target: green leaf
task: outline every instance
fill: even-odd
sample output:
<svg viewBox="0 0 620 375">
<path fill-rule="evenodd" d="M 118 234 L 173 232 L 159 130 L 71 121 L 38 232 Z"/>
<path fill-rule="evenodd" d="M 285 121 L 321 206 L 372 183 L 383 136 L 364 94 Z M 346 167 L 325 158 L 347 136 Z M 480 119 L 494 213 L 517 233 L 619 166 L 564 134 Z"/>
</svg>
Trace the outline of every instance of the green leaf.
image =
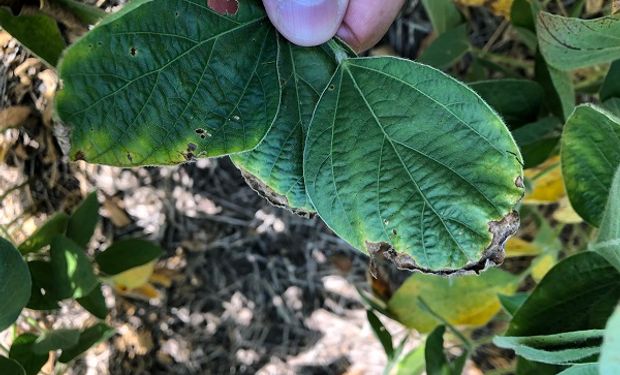
<svg viewBox="0 0 620 375">
<path fill-rule="evenodd" d="M 35 310 L 54 310 L 59 308 L 58 299 L 54 294 L 54 282 L 52 266 L 48 261 L 35 260 L 28 262 L 28 266 L 32 280 L 31 294 L 30 299 L 26 307 Z"/>
<path fill-rule="evenodd" d="M 31 277 L 27 265 L 18 251 L 10 242 L 0 237 L 0 331 L 1 331 L 13 324 L 29 300 L 31 291 Z"/>
<path fill-rule="evenodd" d="M 445 332 L 445 326 L 441 325 L 437 327 L 428 335 L 425 346 L 425 353 L 426 373 L 429 375 L 437 375 L 450 374 L 450 367 L 444 352 L 444 343 L 443 336 Z"/>
<path fill-rule="evenodd" d="M 604 108 L 605 108 L 617 116 L 620 117 L 620 97 L 618 98 L 611 98 L 607 100 L 603 103 Z"/>
<path fill-rule="evenodd" d="M 499 294 L 498 297 L 502 306 L 507 313 L 513 316 L 517 310 L 521 307 L 529 295 L 527 292 L 520 292 L 513 295 L 509 295 Z"/>
<path fill-rule="evenodd" d="M 16 361 L 12 359 L 7 358 L 3 356 L 0 356 L 0 373 L 3 375 L 26 375 L 26 373 L 22 366 Z"/>
<path fill-rule="evenodd" d="M 138 239 L 127 239 L 115 242 L 103 252 L 96 255 L 95 259 L 98 264 L 101 271 L 108 275 L 115 275 L 150 262 L 159 258 L 162 254 L 162 248 L 149 241 Z"/>
<path fill-rule="evenodd" d="M 599 372 L 599 367 L 598 363 L 588 363 L 586 364 L 580 364 L 574 365 L 558 373 L 558 375 L 601 375 Z"/>
<path fill-rule="evenodd" d="M 428 46 L 417 60 L 418 62 L 432 66 L 441 69 L 446 69 L 450 67 L 460 60 L 464 54 L 468 52 L 470 48 L 470 44 L 468 36 L 467 24 L 463 24 L 442 34 Z"/>
<path fill-rule="evenodd" d="M 563 367 L 562 366 L 545 364 L 536 362 L 529 361 L 521 357 L 517 357 L 517 364 L 516 375 L 555 375 L 560 372 Z"/>
<path fill-rule="evenodd" d="M 69 12 L 75 16 L 82 22 L 86 24 L 92 25 L 96 23 L 106 15 L 104 11 L 96 7 L 85 4 L 77 1 L 71 0 L 54 0 L 55 5 L 59 5 L 65 11 Z"/>
<path fill-rule="evenodd" d="M 619 305 L 609 320 L 606 327 L 603 342 L 601 349 L 600 364 L 600 375 L 616 375 L 620 373 L 620 307 Z"/>
<path fill-rule="evenodd" d="M 602 217 L 615 170 L 620 166 L 620 119 L 604 109 L 588 104 L 577 106 L 564 128 L 561 144 L 561 154 L 562 172 L 568 196 L 573 207 L 580 216 L 589 223 L 599 227 Z"/>
<path fill-rule="evenodd" d="M 103 323 L 99 323 L 86 329 L 79 334 L 79 338 L 76 344 L 68 348 L 64 348 L 59 359 L 60 363 L 65 363 L 69 362 L 88 350 L 90 348 L 98 343 L 102 342 L 113 336 L 115 333 L 114 329 Z"/>
<path fill-rule="evenodd" d="M 48 352 L 70 348 L 78 343 L 78 340 L 80 336 L 80 331 L 73 329 L 56 329 L 58 330 L 47 331 L 34 342 L 32 346 L 32 349 L 35 354 L 47 354 Z"/>
<path fill-rule="evenodd" d="M 425 370 L 425 343 L 422 343 L 402 357 L 394 366 L 392 374 L 397 375 L 421 375 Z"/>
<path fill-rule="evenodd" d="M 276 34 L 258 0 L 241 0 L 236 15 L 222 15 L 209 8 L 203 0 L 171 0 L 167 1 L 141 1 L 122 13 L 106 19 L 67 50 L 60 64 L 59 71 L 65 87 L 56 96 L 57 115 L 72 129 L 72 158 L 96 163 L 126 166 L 181 163 L 199 157 L 210 157 L 250 150 L 257 146 L 269 129 L 278 111 L 280 96 L 279 78 L 276 63 L 278 44 Z"/>
<path fill-rule="evenodd" d="M 620 241 L 620 165 L 615 173 L 609 193 L 607 202 L 596 241 L 597 244 L 602 244 L 611 241 Z M 620 263 L 611 263 L 615 265 L 620 269 Z"/>
<path fill-rule="evenodd" d="M 96 317 L 100 319 L 105 319 L 108 314 L 108 310 L 106 304 L 105 298 L 102 293 L 101 286 L 99 283 L 88 295 L 81 298 L 78 298 L 77 301 L 81 306 Z"/>
<path fill-rule="evenodd" d="M 424 8 L 431 21 L 432 26 L 436 34 L 440 35 L 447 31 L 455 28 L 463 22 L 462 16 L 461 15 L 453 0 L 421 0 Z"/>
<path fill-rule="evenodd" d="M 304 177 L 307 193 L 322 219 L 341 237 L 358 249 L 374 254 L 391 247 L 399 254 L 397 262 L 403 267 L 449 273 L 462 268 L 485 264 L 488 258 L 502 251 L 503 239 L 515 230 L 516 218 L 512 210 L 524 191 L 517 186 L 522 174 L 521 162 L 517 146 L 499 117 L 470 89 L 439 71 L 407 60 L 383 57 L 350 59 L 343 61 L 317 105 L 308 134 L 304 154 Z"/>
<path fill-rule="evenodd" d="M 97 286 L 98 281 L 93 272 L 92 266 L 83 249 L 71 240 L 63 236 L 58 236 L 52 241 L 50 253 L 54 282 L 54 294 L 58 299 L 73 298 L 79 298 L 87 295 Z"/>
<path fill-rule="evenodd" d="M 480 276 L 470 275 L 448 278 L 433 275 L 413 274 L 395 293 L 388 303 L 388 308 L 395 316 L 399 322 L 422 333 L 428 332 L 442 323 L 419 303 L 422 298 L 429 306 L 431 310 L 453 325 L 459 325 L 478 326 L 486 324 L 501 308 L 497 295 L 499 293 L 511 293 L 516 289 L 517 277 L 508 273 L 494 268 L 483 272 Z"/>
<path fill-rule="evenodd" d="M 600 99 L 601 101 L 605 101 L 612 98 L 620 98 L 620 60 L 615 60 L 611 65 L 599 93 Z"/>
<path fill-rule="evenodd" d="M 502 116 L 511 128 L 537 120 L 544 97 L 544 92 L 539 83 L 531 80 L 509 78 L 474 82 L 469 84 L 471 88 L 475 91 L 492 107 Z"/>
<path fill-rule="evenodd" d="M 95 230 L 95 228 L 99 220 L 99 204 L 96 192 L 91 192 L 85 199 L 76 209 L 71 216 L 68 223 L 66 235 L 78 245 L 85 248 L 88 244 Z"/>
<path fill-rule="evenodd" d="M 562 124 L 556 117 L 551 116 L 542 118 L 532 123 L 527 124 L 512 131 L 512 134 L 520 149 L 523 156 L 525 168 L 531 168 L 539 165 L 546 161 L 556 148 L 559 142 L 561 134 Z"/>
<path fill-rule="evenodd" d="M 252 151 L 230 156 L 235 165 L 245 172 L 244 176 L 252 188 L 277 206 L 290 207 L 299 214 L 315 212 L 307 197 L 303 180 L 303 152 L 305 136 L 315 107 L 321 93 L 327 85 L 337 65 L 334 54 L 327 45 L 314 48 L 302 48 L 289 43 L 282 43 L 279 58 L 280 74 L 284 83 L 282 102 L 279 113 L 272 127 L 265 138 L 257 148 Z"/>
<path fill-rule="evenodd" d="M 610 16 L 587 20 L 583 19 L 565 17 L 544 12 L 540 12 L 537 21 L 539 48 L 547 63 L 560 70 L 570 70 L 609 62 L 620 58 L 620 39 L 616 36 L 620 35 L 620 18 Z"/>
<path fill-rule="evenodd" d="M 371 310 L 367 310 L 367 318 L 370 325 L 375 335 L 379 340 L 382 345 L 385 352 L 389 362 L 389 360 L 393 359 L 394 355 L 393 341 L 390 333 L 376 315 Z"/>
<path fill-rule="evenodd" d="M 535 18 L 540 10 L 537 1 L 519 0 L 514 0 L 512 3 L 510 20 L 517 33 L 529 49 L 534 51 L 537 47 L 536 26 Z"/>
<path fill-rule="evenodd" d="M 24 255 L 32 252 L 36 252 L 48 245 L 49 245 L 54 237 L 60 234 L 64 234 L 68 224 L 69 216 L 62 212 L 58 212 L 46 222 L 32 235 L 21 244 L 18 247 L 19 251 Z"/>
<path fill-rule="evenodd" d="M 15 338 L 10 348 L 9 357 L 19 363 L 24 368 L 26 375 L 37 375 L 49 358 L 49 353 L 38 354 L 33 351 L 33 345 L 38 338 L 38 336 L 30 333 L 25 333 Z"/>
<path fill-rule="evenodd" d="M 600 344 L 604 330 L 587 330 L 582 331 L 568 332 L 550 335 L 517 337 L 497 336 L 493 339 L 493 343 L 499 347 L 514 350 L 516 354 L 529 360 L 548 364 L 569 365 L 579 363 L 600 353 Z"/>
<path fill-rule="evenodd" d="M 586 251 L 567 258 L 561 261 L 548 272 L 522 306 L 515 314 L 506 335 L 511 336 L 523 336 L 546 335 L 581 330 L 602 329 L 620 297 L 620 273 L 602 257 L 594 252 Z"/>
<path fill-rule="evenodd" d="M 57 63 L 61 53 L 65 47 L 65 42 L 54 19 L 38 12 L 32 15 L 25 15 L 13 16 L 10 11 L 4 8 L 0 8 L 0 26 L 15 38 L 29 50 L 50 66 L 54 67 Z"/>
<path fill-rule="evenodd" d="M 542 85 L 544 92 L 544 101 L 546 105 L 553 114 L 565 122 L 574 110 L 576 100 L 575 97 L 575 91 L 570 73 L 559 70 L 547 64 L 539 51 L 536 55 L 535 66 L 535 71 L 536 81 Z"/>
</svg>

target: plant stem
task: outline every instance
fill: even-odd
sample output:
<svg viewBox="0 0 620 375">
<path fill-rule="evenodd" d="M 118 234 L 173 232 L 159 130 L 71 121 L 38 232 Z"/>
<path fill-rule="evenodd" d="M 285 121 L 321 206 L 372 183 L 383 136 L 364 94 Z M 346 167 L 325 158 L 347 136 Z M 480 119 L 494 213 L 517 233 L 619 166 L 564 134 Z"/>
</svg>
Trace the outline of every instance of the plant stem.
<svg viewBox="0 0 620 375">
<path fill-rule="evenodd" d="M 455 334 L 462 342 L 470 353 L 473 348 L 471 341 L 465 337 L 462 333 L 453 326 L 442 317 L 431 309 L 429 305 L 426 303 L 422 297 L 418 297 L 418 300 L 423 308 L 441 322 Z"/>
</svg>

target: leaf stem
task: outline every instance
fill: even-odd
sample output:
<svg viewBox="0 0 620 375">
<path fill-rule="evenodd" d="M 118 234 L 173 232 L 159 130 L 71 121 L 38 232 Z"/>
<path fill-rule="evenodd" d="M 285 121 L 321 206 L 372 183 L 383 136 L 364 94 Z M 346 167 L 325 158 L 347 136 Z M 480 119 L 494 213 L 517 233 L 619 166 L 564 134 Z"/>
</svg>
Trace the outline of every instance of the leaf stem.
<svg viewBox="0 0 620 375">
<path fill-rule="evenodd" d="M 348 58 L 348 54 L 346 50 L 333 38 L 332 39 L 328 41 L 328 45 L 332 50 L 334 53 L 336 60 L 339 65 L 343 61 Z"/>
</svg>

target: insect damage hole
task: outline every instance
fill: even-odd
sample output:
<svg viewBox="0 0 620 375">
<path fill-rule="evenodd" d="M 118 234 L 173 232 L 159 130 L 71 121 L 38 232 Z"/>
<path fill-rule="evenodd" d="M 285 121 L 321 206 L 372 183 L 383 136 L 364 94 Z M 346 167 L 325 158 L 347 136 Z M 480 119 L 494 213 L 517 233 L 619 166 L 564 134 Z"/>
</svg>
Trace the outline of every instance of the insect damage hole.
<svg viewBox="0 0 620 375">
<path fill-rule="evenodd" d="M 207 0 L 207 6 L 214 11 L 220 14 L 225 15 L 234 15 L 237 13 L 239 5 L 237 0 Z"/>
<path fill-rule="evenodd" d="M 137 50 L 135 47 L 131 47 L 130 50 L 130 55 L 135 57 L 136 56 L 138 51 Z"/>
</svg>

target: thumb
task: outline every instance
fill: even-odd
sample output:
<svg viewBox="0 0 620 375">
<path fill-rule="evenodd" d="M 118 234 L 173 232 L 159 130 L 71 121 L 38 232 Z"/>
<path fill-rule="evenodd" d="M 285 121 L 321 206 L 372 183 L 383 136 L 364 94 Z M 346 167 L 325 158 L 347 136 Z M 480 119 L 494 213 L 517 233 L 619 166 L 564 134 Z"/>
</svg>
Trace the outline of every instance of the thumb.
<svg viewBox="0 0 620 375">
<path fill-rule="evenodd" d="M 314 46 L 319 45 L 329 40 L 335 35 L 343 20 L 349 1 L 350 0 L 263 0 L 267 13 L 271 21 L 279 32 L 287 39 L 295 44 L 303 46 Z"/>
</svg>

